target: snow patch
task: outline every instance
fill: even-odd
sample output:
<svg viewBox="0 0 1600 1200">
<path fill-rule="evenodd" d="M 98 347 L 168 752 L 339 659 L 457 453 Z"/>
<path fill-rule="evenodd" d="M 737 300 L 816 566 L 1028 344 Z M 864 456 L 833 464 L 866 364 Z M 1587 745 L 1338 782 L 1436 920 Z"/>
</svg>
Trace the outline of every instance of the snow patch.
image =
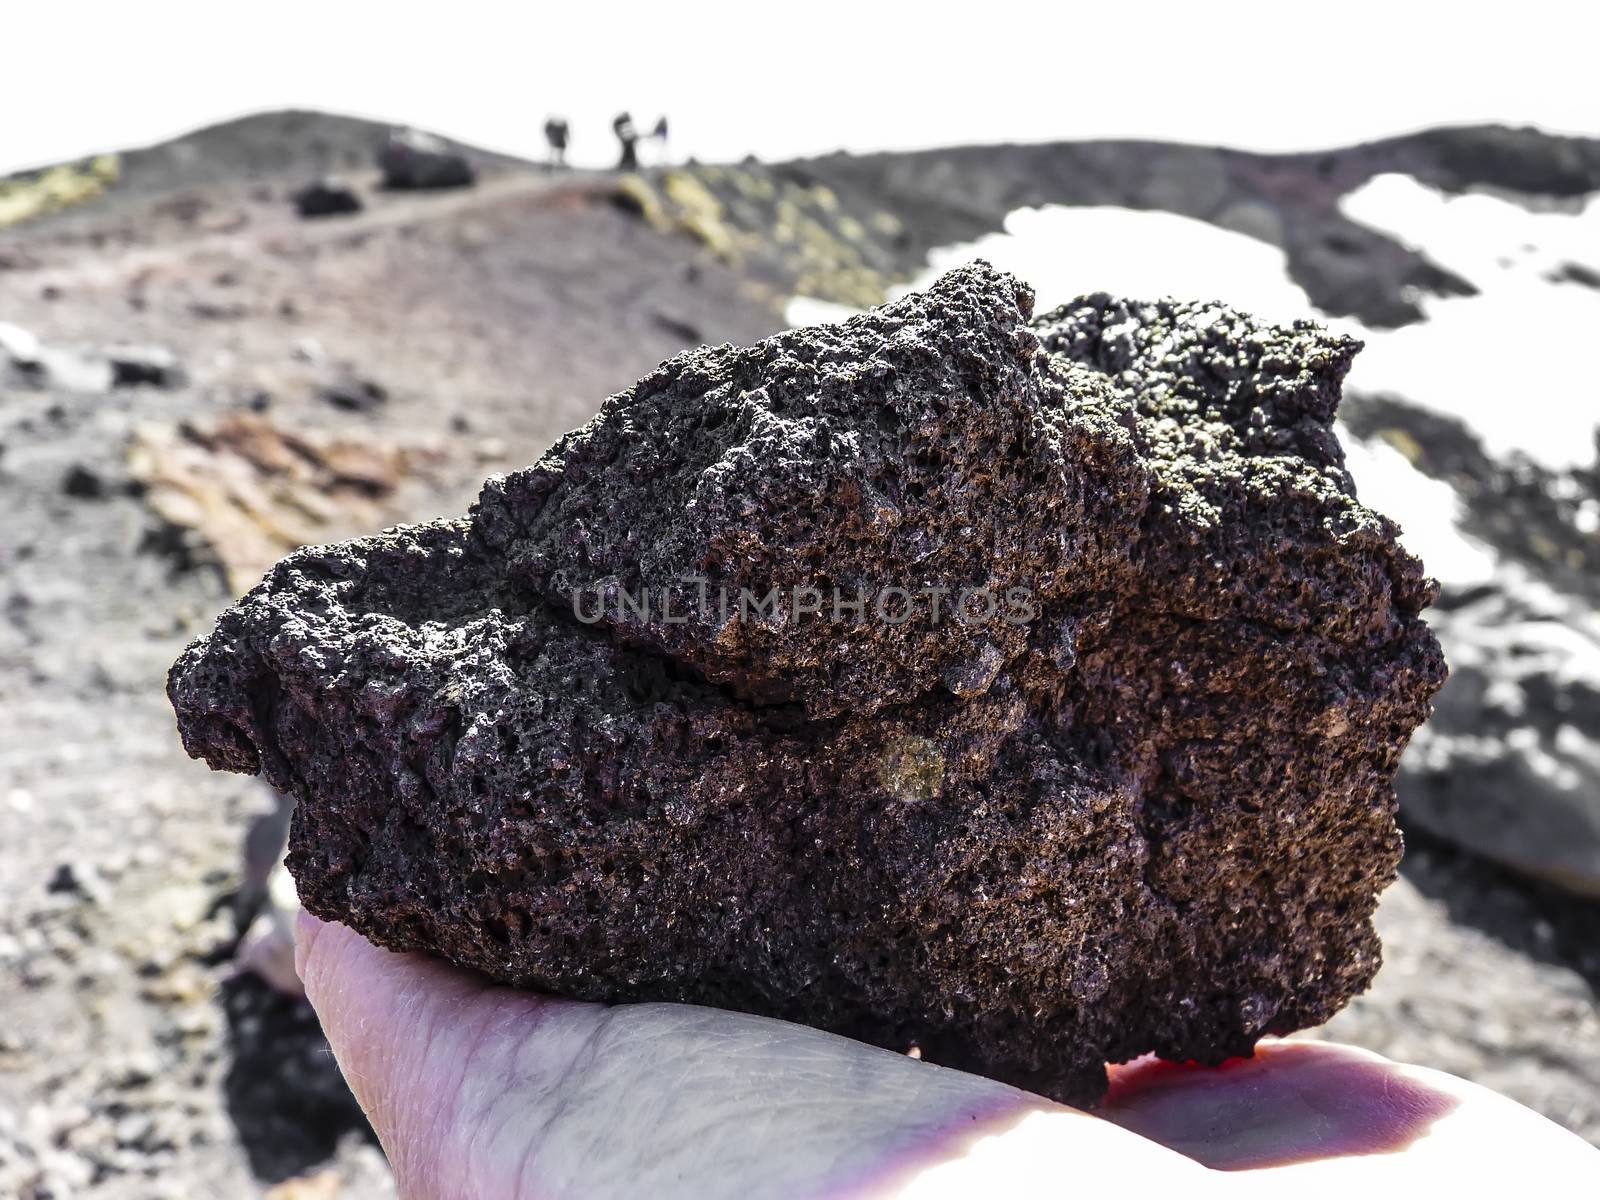
<svg viewBox="0 0 1600 1200">
<path fill-rule="evenodd" d="M 794 328 L 840 323 L 864 311 L 855 307 L 804 295 L 794 295 L 785 306 L 785 318 L 788 325 Z"/>
<path fill-rule="evenodd" d="M 1497 458 L 1522 453 L 1556 470 L 1594 462 L 1600 406 L 1600 373 L 1585 369 L 1589 346 L 1600 329 L 1600 290 L 1545 278 L 1566 261 L 1600 268 L 1600 201 L 1575 211 L 1533 211 L 1491 195 L 1446 196 L 1406 175 L 1383 175 L 1345 196 L 1342 208 L 1352 218 L 1396 237 L 1472 281 L 1481 291 L 1475 297 L 1422 299 L 1426 321 L 1396 330 L 1373 330 L 1349 319 L 1331 319 L 1314 309 L 1303 290 L 1288 277 L 1283 251 L 1245 235 L 1175 214 L 1107 206 L 1022 209 L 1008 215 L 1004 230 L 971 243 L 934 249 L 926 272 L 895 295 L 925 288 L 947 270 L 981 257 L 1033 284 L 1041 312 L 1086 293 L 1101 291 L 1137 298 L 1215 299 L 1277 323 L 1308 316 L 1366 342 L 1346 383 L 1347 391 L 1383 392 L 1464 421 Z M 1462 503 L 1450 485 L 1423 475 L 1397 449 L 1381 441 L 1363 443 L 1340 430 L 1362 501 L 1400 523 L 1404 542 L 1442 582 L 1465 588 L 1495 576 L 1494 551 L 1461 529 Z M 792 325 L 841 320 L 858 310 L 798 296 L 788 308 Z"/>
<path fill-rule="evenodd" d="M 1391 392 L 1419 406 L 1463 419 L 1498 459 L 1519 452 L 1556 471 L 1593 464 L 1596 456 L 1596 427 L 1600 420 L 1600 376 L 1591 367 L 1592 349 L 1600 323 L 1600 290 L 1578 284 L 1553 282 L 1546 277 L 1567 262 L 1600 269 L 1600 203 L 1592 197 L 1578 212 L 1532 211 L 1498 196 L 1472 193 L 1450 197 L 1404 174 L 1380 175 L 1342 198 L 1341 209 L 1353 220 L 1387 233 L 1472 282 L 1481 292 L 1475 297 L 1421 297 L 1427 320 L 1395 330 L 1362 332 L 1367 345 L 1349 376 L 1350 389 Z"/>
<path fill-rule="evenodd" d="M 1381 439 L 1362 442 L 1341 425 L 1337 430 L 1346 451 L 1346 465 L 1356 483 L 1358 496 L 1363 504 L 1389 517 L 1401 527 L 1401 542 L 1442 584 L 1461 589 L 1490 581 L 1496 574 L 1496 556 L 1489 546 L 1462 529 L 1463 503 L 1451 485 L 1423 474 L 1399 450 Z"/>
<path fill-rule="evenodd" d="M 1277 247 L 1193 218 L 1165 212 L 1132 210 L 1114 206 L 1050 206 L 1013 211 L 1005 220 L 1003 230 L 966 245 L 938 248 L 930 253 L 930 267 L 915 281 L 895 294 L 924 289 L 946 271 L 980 257 L 1034 285 L 1040 313 L 1083 295 L 1099 291 L 1132 298 L 1216 299 L 1276 323 L 1317 316 L 1305 292 L 1288 278 L 1285 256 Z"/>
</svg>

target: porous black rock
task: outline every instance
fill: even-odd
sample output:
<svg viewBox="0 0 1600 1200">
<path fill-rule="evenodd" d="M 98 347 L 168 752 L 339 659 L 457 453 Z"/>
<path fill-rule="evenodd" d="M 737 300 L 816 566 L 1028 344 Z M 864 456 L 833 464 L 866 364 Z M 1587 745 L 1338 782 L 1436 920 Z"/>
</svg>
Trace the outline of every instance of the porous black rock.
<svg viewBox="0 0 1600 1200">
<path fill-rule="evenodd" d="M 1392 787 L 1396 761 L 1444 675 L 1438 647 L 1419 617 L 1433 590 L 1386 520 L 1358 504 L 1330 423 L 1355 344 L 1309 325 L 1267 327 L 1219 305 L 1133 304 L 1095 295 L 1032 321 L 1028 289 L 981 263 L 842 326 L 782 333 L 750 349 L 700 349 L 666 363 L 524 471 L 489 481 L 471 515 L 290 555 L 180 658 L 168 683 L 186 748 L 215 767 L 262 774 L 300 800 L 288 857 L 306 906 L 397 950 L 430 950 L 508 982 L 597 1001 L 673 1000 L 730 1007 L 809 1023 L 1087 1104 L 1104 1090 L 1104 1065 L 1146 1052 L 1212 1063 L 1328 1017 L 1370 980 L 1380 956 L 1369 917 L 1400 856 Z M 874 610 L 889 587 L 922 601 L 898 623 Z M 999 597 L 937 619 L 929 598 Z M 777 589 L 778 607 L 744 613 L 736 597 Z"/>
<path fill-rule="evenodd" d="M 188 373 L 175 354 L 166 347 L 154 345 L 130 345 L 111 346 L 104 352 L 112 371 L 112 387 L 148 386 L 165 389 L 173 389 L 185 386 L 189 380 Z"/>
<path fill-rule="evenodd" d="M 306 218 L 316 218 L 359 213 L 365 207 L 358 192 L 346 181 L 336 176 L 325 176 L 306 185 L 294 193 L 293 199 L 297 215 Z"/>
<path fill-rule="evenodd" d="M 1028 610 L 1104 585 L 1102 564 L 1125 548 L 1125 516 L 1142 506 L 1146 482 L 1133 448 L 1126 402 L 1087 378 L 1066 404 L 1066 381 L 1040 368 L 1038 336 L 1023 323 L 1032 296 L 1006 275 L 964 270 L 870 318 L 773 337 L 751 348 L 702 348 L 666 362 L 528 469 L 485 485 L 474 525 L 517 583 L 586 621 L 600 618 L 617 639 L 664 654 L 754 703 L 802 703 L 812 717 L 861 714 L 915 699 L 941 684 L 960 696 L 981 693 L 1028 644 Z"/>
<path fill-rule="evenodd" d="M 476 182 L 476 169 L 465 153 L 437 136 L 416 129 L 398 129 L 391 132 L 376 152 L 384 188 L 399 190 L 452 188 L 470 186 Z"/>
</svg>

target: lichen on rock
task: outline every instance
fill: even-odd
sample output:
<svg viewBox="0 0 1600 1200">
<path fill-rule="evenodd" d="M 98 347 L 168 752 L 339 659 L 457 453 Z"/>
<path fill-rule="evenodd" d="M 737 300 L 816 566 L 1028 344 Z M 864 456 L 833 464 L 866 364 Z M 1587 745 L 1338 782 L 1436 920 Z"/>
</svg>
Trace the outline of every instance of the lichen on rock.
<svg viewBox="0 0 1600 1200">
<path fill-rule="evenodd" d="M 1444 676 L 1439 649 L 1419 616 L 1432 588 L 1387 521 L 1358 504 L 1331 424 L 1354 344 L 1309 325 L 1267 327 L 1219 305 L 1135 304 L 1095 295 L 1035 319 L 1027 287 L 981 263 L 843 325 L 785 332 L 749 348 L 703 348 L 665 363 L 526 470 L 489 480 L 470 515 L 289 555 L 176 663 L 168 685 L 187 749 L 219 768 L 261 773 L 300 799 L 289 860 L 307 906 L 395 949 L 432 951 L 505 981 L 590 1000 L 700 1002 L 802 1021 L 1087 1104 L 1104 1090 L 1104 1064 L 1148 1052 L 1211 1063 L 1326 1018 L 1368 983 L 1380 959 L 1370 911 L 1399 861 L 1391 785 L 1398 755 Z"/>
</svg>

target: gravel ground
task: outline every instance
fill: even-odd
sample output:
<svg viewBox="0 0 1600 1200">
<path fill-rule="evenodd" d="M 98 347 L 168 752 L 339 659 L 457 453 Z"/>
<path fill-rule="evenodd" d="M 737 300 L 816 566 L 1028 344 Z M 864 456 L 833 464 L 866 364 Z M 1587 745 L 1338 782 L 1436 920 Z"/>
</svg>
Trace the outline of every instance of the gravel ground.
<svg viewBox="0 0 1600 1200">
<path fill-rule="evenodd" d="M 496 463 L 529 461 L 599 402 L 693 340 L 750 340 L 772 330 L 779 316 L 691 239 L 664 237 L 614 208 L 589 182 L 500 174 L 475 191 L 415 197 L 374 195 L 366 215 L 341 222 L 297 223 L 285 199 L 298 179 L 145 199 L 0 234 L 0 254 L 26 247 L 29 266 L 0 271 L 0 316 L 50 344 L 91 352 L 117 342 L 149 343 L 176 350 L 189 378 L 181 387 L 136 386 L 89 394 L 0 377 L 0 606 L 0 710 L 7 714 L 0 756 L 0 1112 L 0 1196 L 248 1196 L 298 1178 L 299 1195 L 380 1196 L 391 1193 L 387 1172 L 305 1006 L 234 972 L 242 836 L 250 821 L 274 804 L 258 783 L 215 775 L 182 754 L 164 695 L 165 671 L 179 650 L 230 599 L 222 570 L 148 506 L 129 474 L 127 447 L 137 431 L 254 413 L 279 428 L 366 443 L 447 446 L 441 467 L 386 496 L 378 524 L 462 510 Z M 380 383 L 386 400 L 364 413 L 329 403 L 321 380 L 336 366 Z"/>
</svg>

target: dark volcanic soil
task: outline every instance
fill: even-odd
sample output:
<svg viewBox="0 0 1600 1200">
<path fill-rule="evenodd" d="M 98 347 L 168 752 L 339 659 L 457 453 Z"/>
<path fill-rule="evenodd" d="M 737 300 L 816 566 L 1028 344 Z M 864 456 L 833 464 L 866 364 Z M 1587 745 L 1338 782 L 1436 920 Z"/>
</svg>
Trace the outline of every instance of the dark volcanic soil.
<svg viewBox="0 0 1600 1200">
<path fill-rule="evenodd" d="M 320 1176 L 344 1198 L 391 1195 L 386 1171 L 323 1052 L 308 1012 L 251 977 L 232 979 L 244 823 L 274 804 L 258 783 L 214 774 L 183 756 L 161 688 L 166 666 L 260 568 L 289 545 L 461 510 L 488 470 L 520 467 L 659 361 L 698 341 L 747 343 L 780 327 L 780 301 L 794 288 L 855 299 L 920 264 L 921 247 L 991 227 L 1029 172 L 1053 172 L 1046 148 L 717 169 L 704 189 L 745 198 L 710 220 L 691 187 L 654 179 L 648 192 L 606 176 L 560 176 L 485 156 L 478 188 L 427 195 L 379 193 L 360 151 L 379 129 L 338 119 L 281 116 L 213 130 L 125 160 L 126 180 L 87 205 L 0 231 L 0 316 L 66 353 L 148 342 L 174 350 L 187 378 L 96 390 L 0 370 L 0 713 L 0 1011 L 0 1194 L 25 1194 L 42 1177 L 62 1196 L 252 1195 L 290 1177 Z M 1332 1035 L 1477 1078 L 1600 1140 L 1600 1039 L 1593 909 L 1416 840 L 1377 916 L 1387 962 L 1373 989 L 1325 1028 Z M 1216 177 L 1218 153 L 1145 147 L 1056 152 L 1110 165 L 1072 177 L 1156 179 L 1184 212 Z M 1449 138 L 1412 146 L 1398 167 L 1522 178 L 1544 159 L 1468 152 Z M 330 167 L 346 172 L 368 205 L 362 214 L 302 223 L 292 213 L 292 192 Z M 1323 205 L 1329 188 L 1311 160 L 1278 166 L 1270 208 Z M 994 194 L 946 227 L 933 218 L 965 189 L 933 184 L 992 176 Z M 1424 268 L 1379 248 L 1368 274 L 1392 282 Z M 1559 192 L 1589 160 L 1567 154 L 1571 171 L 1538 181 Z M 1140 203 L 1113 188 L 1100 203 Z"/>
</svg>

